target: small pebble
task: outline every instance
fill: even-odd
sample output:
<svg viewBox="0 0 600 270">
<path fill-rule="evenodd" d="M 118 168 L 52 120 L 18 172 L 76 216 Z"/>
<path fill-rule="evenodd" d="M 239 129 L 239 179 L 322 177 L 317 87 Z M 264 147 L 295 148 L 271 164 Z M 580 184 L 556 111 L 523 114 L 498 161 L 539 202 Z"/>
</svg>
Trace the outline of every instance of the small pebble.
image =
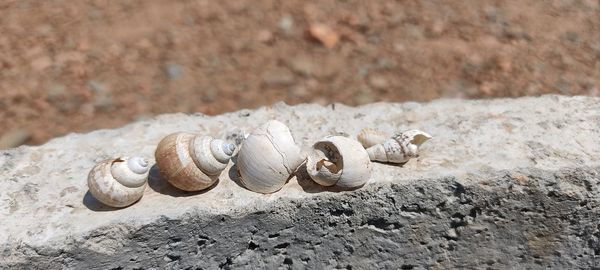
<svg viewBox="0 0 600 270">
<path fill-rule="evenodd" d="M 327 48 L 332 49 L 338 43 L 340 39 L 340 35 L 327 25 L 323 24 L 312 24 L 308 30 L 311 36 L 323 44 Z"/>
</svg>

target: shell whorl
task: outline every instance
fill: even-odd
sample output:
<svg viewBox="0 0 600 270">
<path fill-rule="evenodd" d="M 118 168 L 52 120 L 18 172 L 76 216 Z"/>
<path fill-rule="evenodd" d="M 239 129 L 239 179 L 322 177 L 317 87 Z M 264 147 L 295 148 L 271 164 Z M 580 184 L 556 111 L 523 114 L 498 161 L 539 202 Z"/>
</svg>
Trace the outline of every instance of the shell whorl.
<svg viewBox="0 0 600 270">
<path fill-rule="evenodd" d="M 128 167 L 134 172 L 138 174 L 142 174 L 146 173 L 149 169 L 149 162 L 145 159 L 141 157 L 136 156 L 129 159 L 127 163 L 128 163 Z"/>
<path fill-rule="evenodd" d="M 142 186 L 145 182 L 148 176 L 149 169 L 149 165 L 148 161 L 141 157 L 133 157 L 129 158 L 125 157 L 114 160 L 111 166 L 111 173 L 115 179 L 117 181 L 125 186 L 130 187 L 138 187 Z"/>
<path fill-rule="evenodd" d="M 225 169 L 233 153 L 230 149 L 231 145 L 225 143 L 224 141 L 206 136 L 196 136 L 190 143 L 190 152 L 195 163 L 198 168 L 208 175 L 218 175 Z"/>
<path fill-rule="evenodd" d="M 392 138 L 388 139 L 382 143 L 369 147 L 367 151 L 371 160 L 376 161 L 395 163 L 405 163 L 411 158 L 418 157 L 418 150 L 421 144 L 432 138 L 432 136 L 420 130 L 409 130 L 404 132 L 395 134 Z"/>
<path fill-rule="evenodd" d="M 225 141 L 219 139 L 215 139 L 211 141 L 210 149 L 214 157 L 220 162 L 224 163 L 228 163 L 232 156 L 235 151 L 236 147 L 235 144 L 226 143 Z"/>
<path fill-rule="evenodd" d="M 131 205 L 141 198 L 147 185 L 147 179 L 149 171 L 147 161 L 140 157 L 128 158 L 124 157 L 122 158 L 110 159 L 99 162 L 90 172 L 87 181 L 89 190 L 94 198 L 106 205 L 114 207 L 123 207 Z M 123 179 L 134 176 L 127 181 L 123 181 Z"/>
<path fill-rule="evenodd" d="M 312 151 L 308 156 L 306 165 L 309 176 L 317 183 L 324 186 L 331 186 L 335 185 L 344 188 L 355 188 L 363 185 L 371 178 L 371 163 L 367 152 L 358 141 L 341 136 L 328 136 L 314 143 Z"/>
<path fill-rule="evenodd" d="M 208 136 L 201 136 L 189 133 L 181 132 L 171 134 L 161 140 L 156 150 L 155 155 L 158 167 L 161 173 L 171 184 L 180 189 L 188 191 L 196 191 L 205 189 L 209 187 L 217 181 L 220 174 L 226 167 L 231 156 L 227 153 L 233 154 L 232 147 L 220 140 L 215 140 Z"/>
</svg>

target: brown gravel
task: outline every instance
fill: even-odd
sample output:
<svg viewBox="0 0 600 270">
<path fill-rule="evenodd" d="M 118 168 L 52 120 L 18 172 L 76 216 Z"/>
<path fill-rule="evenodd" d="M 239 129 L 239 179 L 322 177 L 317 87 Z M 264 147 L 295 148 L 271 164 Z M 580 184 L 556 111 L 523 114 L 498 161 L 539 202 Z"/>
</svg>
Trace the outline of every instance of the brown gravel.
<svg viewBox="0 0 600 270">
<path fill-rule="evenodd" d="M 597 95 L 600 82 L 600 0 L 514 1 L 369 1 L 357 0 L 339 1 L 267 0 L 245 1 L 105 1 L 52 1 L 6 0 L 0 3 L 0 136 L 15 130 L 26 130 L 32 135 L 26 143 L 37 144 L 63 134 L 118 126 L 139 118 L 167 112 L 198 112 L 213 114 L 270 104 L 282 100 L 291 104 L 306 102 L 359 104 L 377 101 L 425 101 L 440 97 L 478 98 L 535 95 L 549 93 Z M 314 26 L 320 28 L 317 37 Z"/>
</svg>

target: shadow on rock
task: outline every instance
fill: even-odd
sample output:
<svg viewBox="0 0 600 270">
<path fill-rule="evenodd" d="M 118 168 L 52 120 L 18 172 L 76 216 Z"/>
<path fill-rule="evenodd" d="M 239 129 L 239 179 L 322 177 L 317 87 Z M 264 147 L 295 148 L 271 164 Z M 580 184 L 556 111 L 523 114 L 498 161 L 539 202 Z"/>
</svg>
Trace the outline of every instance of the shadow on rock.
<svg viewBox="0 0 600 270">
<path fill-rule="evenodd" d="M 193 196 L 205 193 L 211 190 L 217 186 L 219 182 L 219 179 L 212 185 L 208 188 L 203 190 L 197 191 L 186 191 L 179 189 L 171 184 L 165 179 L 160 174 L 158 166 L 156 164 L 151 167 L 149 174 L 148 181 L 148 186 L 153 190 L 158 193 L 174 197 L 182 197 Z"/>
<path fill-rule="evenodd" d="M 84 196 L 83 199 L 83 205 L 84 205 L 89 209 L 93 211 L 99 212 L 108 211 L 113 211 L 118 210 L 123 208 L 117 208 L 105 205 L 92 196 L 89 190 L 88 190 Z"/>
<path fill-rule="evenodd" d="M 241 177 L 238 171 L 237 164 L 234 162 L 233 166 L 231 166 L 228 172 L 228 175 L 230 179 L 240 187 L 244 189 L 248 190 L 243 183 L 241 179 Z"/>
</svg>

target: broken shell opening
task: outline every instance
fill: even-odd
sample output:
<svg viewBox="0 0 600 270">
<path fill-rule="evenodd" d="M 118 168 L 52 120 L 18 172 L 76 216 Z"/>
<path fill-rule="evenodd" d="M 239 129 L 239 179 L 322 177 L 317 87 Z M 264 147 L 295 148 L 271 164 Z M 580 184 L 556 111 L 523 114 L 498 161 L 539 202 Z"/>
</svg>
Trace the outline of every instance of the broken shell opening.
<svg viewBox="0 0 600 270">
<path fill-rule="evenodd" d="M 404 147 L 405 147 L 404 152 L 406 158 L 417 157 L 418 155 L 419 147 L 426 141 L 432 138 L 432 136 L 422 131 L 418 130 L 410 130 L 403 133 L 398 137 L 402 140 L 398 142 Z"/>
<path fill-rule="evenodd" d="M 400 143 L 404 142 L 404 143 L 408 142 L 408 144 L 413 144 L 417 146 L 419 146 L 428 140 L 432 138 L 432 136 L 420 130 L 409 130 L 398 134 L 394 136 L 396 140 Z"/>
<path fill-rule="evenodd" d="M 309 154 L 307 162 L 307 170 L 311 178 L 320 185 L 327 186 L 332 186 L 336 184 L 341 177 L 343 170 L 343 159 L 335 145 L 330 142 L 325 141 L 316 143 L 313 147 L 313 151 Z"/>
<path fill-rule="evenodd" d="M 416 134 L 411 141 L 411 145 L 412 144 L 419 146 L 425 142 L 426 141 L 432 138 L 431 137 L 431 136 L 425 133 L 421 134 Z"/>
</svg>

